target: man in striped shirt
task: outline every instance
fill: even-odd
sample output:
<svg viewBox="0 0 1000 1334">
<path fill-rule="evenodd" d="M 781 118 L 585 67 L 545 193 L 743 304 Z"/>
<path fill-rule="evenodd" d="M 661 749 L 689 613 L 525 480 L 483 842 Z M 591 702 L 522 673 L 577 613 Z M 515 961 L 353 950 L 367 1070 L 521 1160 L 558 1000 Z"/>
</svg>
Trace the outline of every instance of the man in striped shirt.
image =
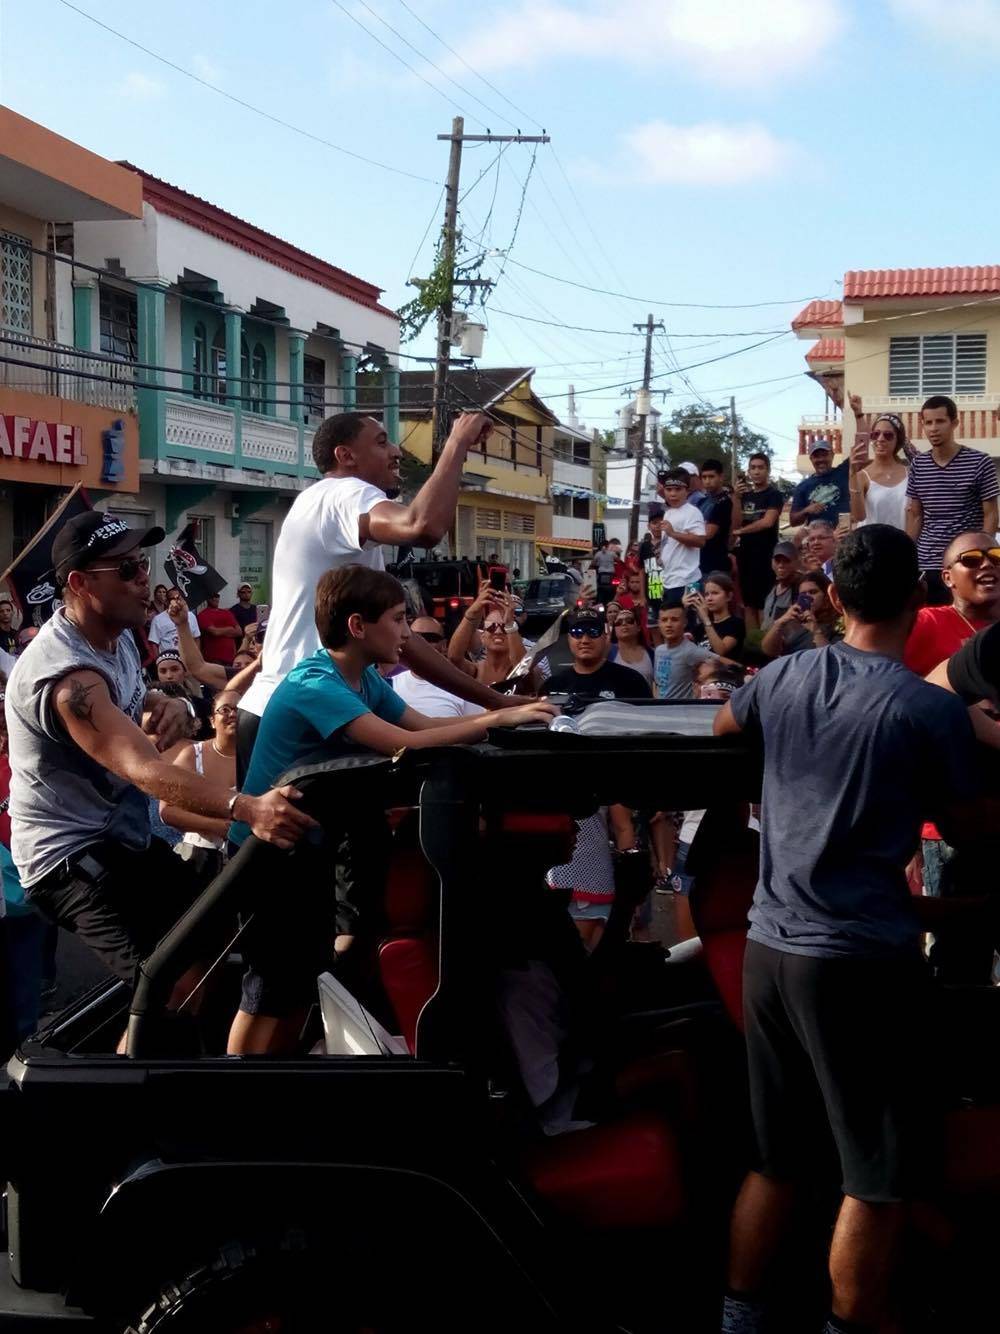
<svg viewBox="0 0 1000 1334">
<path fill-rule="evenodd" d="M 930 605 L 943 605 L 949 601 L 949 590 L 944 587 L 940 573 L 945 550 L 959 534 L 980 529 L 995 535 L 998 524 L 997 496 L 1000 492 L 995 467 L 989 455 L 964 445 L 954 438 L 959 410 L 952 399 L 939 394 L 928 399 L 921 408 L 921 420 L 924 433 L 931 447 L 929 451 L 915 455 L 911 461 L 907 489 L 906 530 L 917 543 L 919 565 L 927 583 Z"/>
</svg>

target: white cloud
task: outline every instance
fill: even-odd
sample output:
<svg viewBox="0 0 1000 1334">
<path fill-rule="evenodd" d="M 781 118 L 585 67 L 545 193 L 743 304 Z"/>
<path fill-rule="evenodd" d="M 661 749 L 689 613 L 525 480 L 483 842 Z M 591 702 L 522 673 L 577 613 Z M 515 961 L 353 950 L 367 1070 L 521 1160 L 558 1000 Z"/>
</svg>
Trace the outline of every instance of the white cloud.
<svg viewBox="0 0 1000 1334">
<path fill-rule="evenodd" d="M 119 96 L 136 101 L 150 101 L 161 97 L 165 91 L 165 87 L 163 83 L 137 71 L 132 71 L 126 75 L 119 85 L 118 90 Z"/>
<path fill-rule="evenodd" d="M 625 154 L 621 163 L 614 165 L 583 164 L 579 169 L 582 174 L 609 184 L 670 185 L 724 188 L 772 178 L 794 162 L 800 152 L 795 145 L 781 140 L 765 127 L 755 123 L 733 124 L 706 122 L 683 126 L 656 120 L 635 127 L 621 135 Z"/>
<path fill-rule="evenodd" d="M 713 81 L 743 85 L 763 84 L 782 77 L 809 74 L 809 63 L 828 47 L 845 24 L 844 0 L 587 0 L 583 7 L 551 0 L 528 0 L 521 8 L 473 33 L 460 47 L 463 55 L 475 69 L 524 68 L 567 57 L 661 68 L 668 79 L 679 69 Z"/>
<path fill-rule="evenodd" d="M 898 18 L 912 24 L 929 36 L 955 46 L 985 54 L 1000 52 L 1000 0 L 890 0 L 891 6 Z"/>
</svg>

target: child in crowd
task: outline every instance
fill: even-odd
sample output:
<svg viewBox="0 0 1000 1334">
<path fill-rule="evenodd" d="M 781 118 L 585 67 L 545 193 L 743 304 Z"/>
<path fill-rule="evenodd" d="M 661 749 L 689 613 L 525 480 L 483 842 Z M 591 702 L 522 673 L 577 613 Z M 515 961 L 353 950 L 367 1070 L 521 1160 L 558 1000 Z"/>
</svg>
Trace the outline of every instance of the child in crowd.
<svg viewBox="0 0 1000 1334">
<path fill-rule="evenodd" d="M 654 689 L 656 697 L 677 700 L 694 698 L 695 671 L 701 663 L 714 660 L 716 655 L 706 648 L 695 644 L 685 638 L 686 624 L 686 612 L 680 602 L 672 602 L 660 609 L 658 623 L 662 643 L 656 648 L 654 656 Z"/>
<path fill-rule="evenodd" d="M 399 751 L 482 740 L 490 728 L 549 721 L 557 710 L 545 703 L 533 703 L 444 723 L 410 709 L 378 672 L 378 663 L 396 663 L 410 635 L 402 585 L 382 571 L 351 565 L 326 572 L 316 590 L 316 623 L 322 648 L 299 663 L 275 689 L 265 709 L 242 790 L 247 795 L 267 792 L 272 780 L 322 748 L 327 757 L 359 748 L 391 756 Z M 315 864 L 289 868 L 289 884 L 295 886 L 299 901 L 293 907 L 286 896 L 269 896 L 258 909 L 242 944 L 247 963 L 242 1002 L 230 1033 L 229 1050 L 231 1054 L 276 1053 L 293 1050 L 315 990 L 316 975 L 331 964 L 327 947 L 334 930 L 328 868 Z M 349 812 L 346 845 L 351 862 L 349 894 L 337 894 L 337 950 L 343 952 L 381 891 L 373 873 L 386 833 L 370 821 L 365 829 L 359 812 Z M 230 842 L 241 845 L 250 833 L 249 826 L 237 822 L 230 828 Z M 304 861 L 315 856 L 315 849 L 301 848 L 295 855 Z"/>
</svg>

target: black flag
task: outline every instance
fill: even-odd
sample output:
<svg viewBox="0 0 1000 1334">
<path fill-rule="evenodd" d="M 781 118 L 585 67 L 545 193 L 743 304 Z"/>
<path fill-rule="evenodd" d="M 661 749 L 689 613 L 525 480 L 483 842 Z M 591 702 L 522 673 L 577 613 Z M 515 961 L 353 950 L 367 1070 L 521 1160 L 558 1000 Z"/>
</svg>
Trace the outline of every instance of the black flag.
<svg viewBox="0 0 1000 1334">
<path fill-rule="evenodd" d="M 226 587 L 227 581 L 201 557 L 194 542 L 193 535 L 194 525 L 189 523 L 177 538 L 164 562 L 164 569 L 172 584 L 178 586 L 190 609 L 195 609 Z"/>
<path fill-rule="evenodd" d="M 49 619 L 61 602 L 56 590 L 52 554 L 54 540 L 67 521 L 92 508 L 86 492 L 77 484 L 0 579 L 0 586 L 5 582 L 21 614 L 21 627 L 40 626 Z"/>
</svg>

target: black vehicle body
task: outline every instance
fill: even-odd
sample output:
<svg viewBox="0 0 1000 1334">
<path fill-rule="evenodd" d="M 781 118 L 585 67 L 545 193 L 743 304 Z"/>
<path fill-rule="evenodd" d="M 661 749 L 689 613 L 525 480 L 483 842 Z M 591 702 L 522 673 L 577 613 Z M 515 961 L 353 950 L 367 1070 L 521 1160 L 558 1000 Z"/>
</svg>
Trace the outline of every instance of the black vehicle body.
<svg viewBox="0 0 1000 1334">
<path fill-rule="evenodd" d="M 261 895 L 294 895 L 296 857 L 251 839 L 141 967 L 134 996 L 119 982 L 98 987 L 21 1048 L 9 1064 L 2 1102 L 10 1274 L 0 1301 L 0 1330 L 61 1328 L 73 1320 L 103 1332 L 279 1330 L 528 1330 L 612 1334 L 623 1329 L 683 1334 L 712 1331 L 728 1205 L 746 1161 L 741 1040 L 727 1013 L 734 1002 L 713 984 L 716 961 L 740 946 L 755 864 L 743 804 L 759 791 L 759 759 L 738 740 L 679 736 L 586 737 L 531 730 L 495 734 L 489 742 L 389 760 L 369 756 L 317 762 L 289 773 L 321 823 L 361 806 L 418 811 L 417 838 L 397 844 L 390 932 L 380 954 L 405 965 L 386 986 L 413 1054 L 285 1059 L 224 1057 L 226 1023 L 238 1000 L 238 971 L 223 949 L 214 998 L 197 1023 L 163 1015 L 173 983 L 193 960 L 215 956 L 236 911 L 252 912 Z M 571 821 L 612 800 L 641 808 L 653 789 L 665 806 L 710 806 L 704 831 L 707 898 L 695 913 L 706 954 L 684 948 L 669 959 L 608 929 L 609 949 L 586 960 L 588 996 L 597 998 L 602 1058 L 614 1060 L 614 1094 L 602 1083 L 592 1127 L 552 1137 L 541 1134 L 497 1020 L 496 979 L 515 953 L 562 943 L 563 903 L 543 887 L 544 869 L 562 856 Z M 278 1301 L 303 1304 L 303 1313 L 265 1324 L 262 1314 Z M 429 885 L 431 916 L 410 901 L 416 881 Z M 110 1054 L 127 1020 L 129 1056 Z"/>
<path fill-rule="evenodd" d="M 522 603 L 526 614 L 526 630 L 540 632 L 566 609 L 574 605 L 580 588 L 568 574 L 550 573 L 529 580 L 521 586 Z"/>
<path fill-rule="evenodd" d="M 412 614 L 426 614 L 439 620 L 449 636 L 461 617 L 478 595 L 480 583 L 487 575 L 488 566 L 484 563 L 465 560 L 449 561 L 415 561 L 389 567 L 389 572 L 394 574 L 408 587 L 417 589 L 419 605 L 412 605 L 409 609 Z"/>
</svg>

